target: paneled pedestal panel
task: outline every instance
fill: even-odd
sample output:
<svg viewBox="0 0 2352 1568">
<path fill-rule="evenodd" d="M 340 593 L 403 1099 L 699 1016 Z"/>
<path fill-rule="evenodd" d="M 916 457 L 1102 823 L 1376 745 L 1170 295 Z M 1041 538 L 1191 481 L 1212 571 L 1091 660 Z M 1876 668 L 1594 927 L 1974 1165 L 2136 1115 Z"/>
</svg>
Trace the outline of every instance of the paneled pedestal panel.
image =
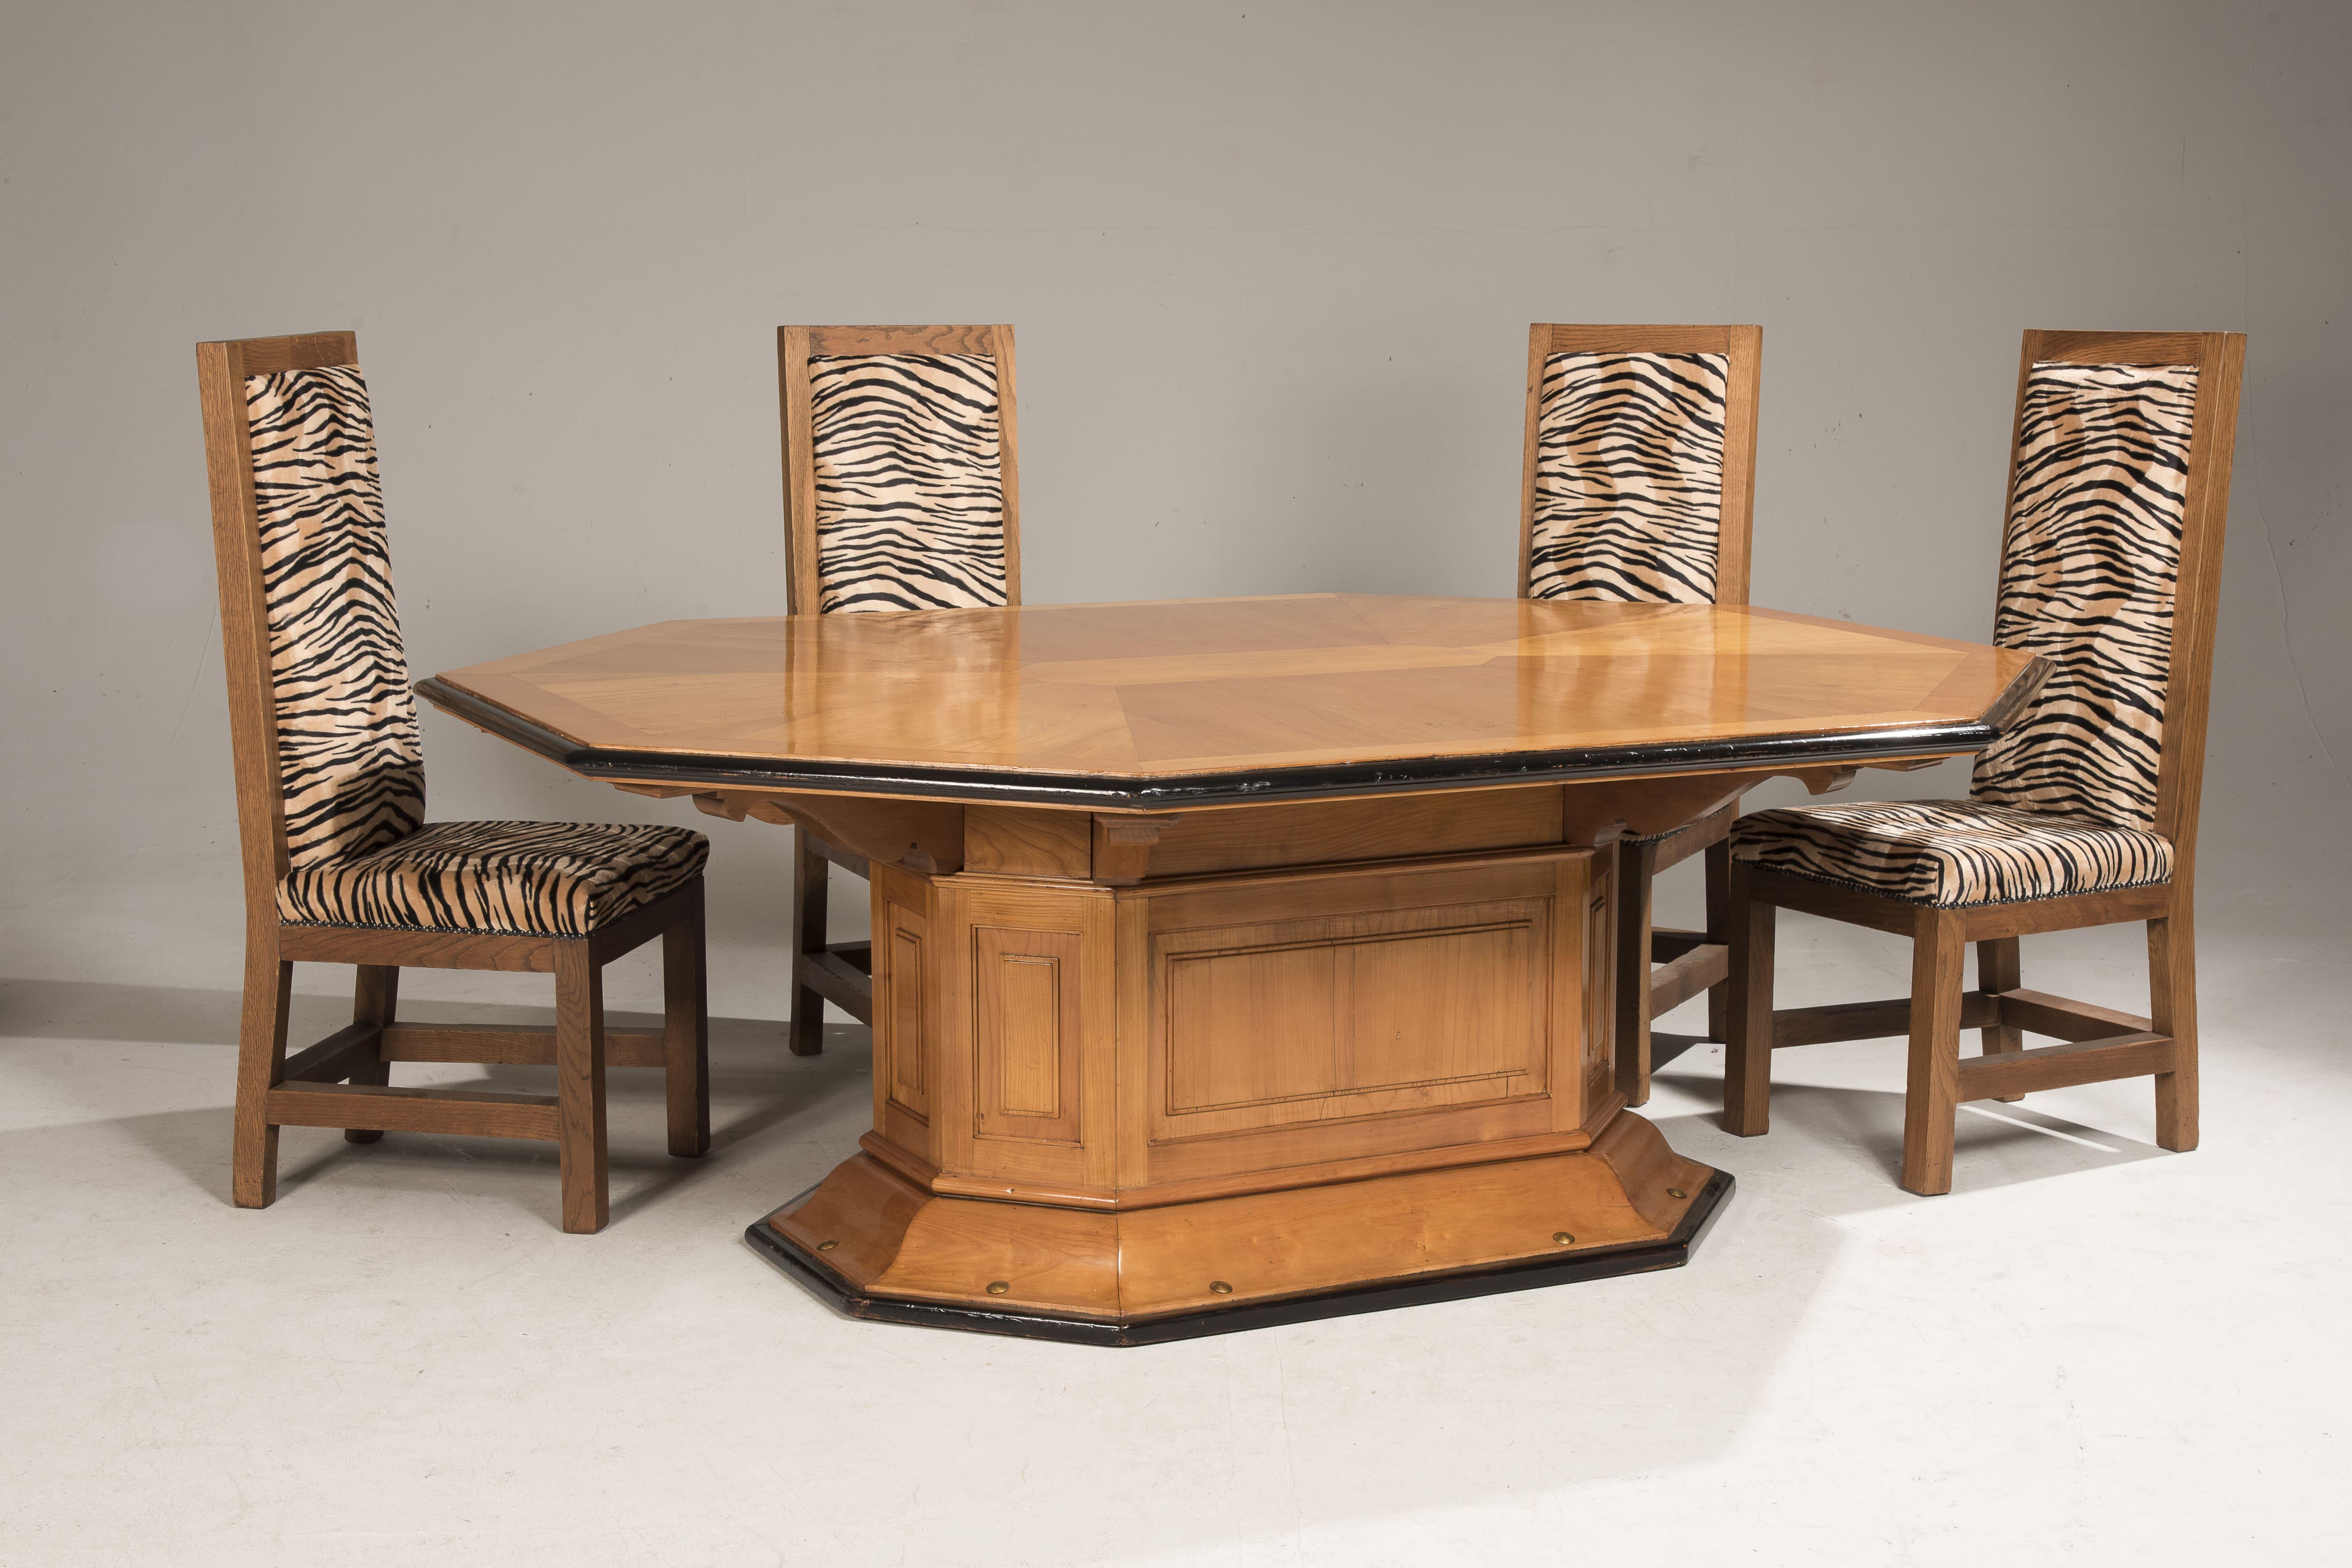
<svg viewBox="0 0 2352 1568">
<path fill-rule="evenodd" d="M 1558 830 L 1558 803 L 1497 796 L 1481 820 L 1503 844 L 1465 854 L 1271 868 L 1244 812 L 1180 833 L 1150 817 L 1097 825 L 1090 837 L 1007 811 L 974 815 L 972 869 L 931 879 L 878 867 L 875 885 L 877 1124 L 856 1160 L 752 1230 L 757 1245 L 854 1311 L 1118 1342 L 1247 1325 L 1264 1315 L 1393 1304 L 1384 1292 L 1460 1294 L 1676 1263 L 1729 1182 L 1672 1153 L 1611 1085 L 1607 859 L 1587 847 L 1517 841 Z M 1313 820 L 1290 807 L 1284 828 L 1318 843 L 1373 838 L 1379 801 Z M 1236 863 L 1236 868 L 1161 875 L 1160 867 Z"/>
</svg>

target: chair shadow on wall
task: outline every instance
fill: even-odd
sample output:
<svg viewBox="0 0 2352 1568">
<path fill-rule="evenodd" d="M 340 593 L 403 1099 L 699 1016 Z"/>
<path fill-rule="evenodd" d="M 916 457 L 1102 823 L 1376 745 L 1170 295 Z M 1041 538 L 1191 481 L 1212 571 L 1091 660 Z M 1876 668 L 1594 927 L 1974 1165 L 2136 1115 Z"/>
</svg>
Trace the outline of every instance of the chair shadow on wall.
<svg viewBox="0 0 2352 1568">
<path fill-rule="evenodd" d="M 855 1026 L 828 1026 L 826 1045 L 836 1047 L 821 1058 L 793 1058 L 785 1052 L 782 1020 L 713 1016 L 710 1020 L 712 1158 L 688 1163 L 670 1159 L 662 1144 L 664 1083 L 660 1068 L 611 1068 L 612 1171 L 629 1184 L 612 1202 L 615 1219 L 685 1192 L 739 1163 L 720 1158 L 842 1116 L 861 1114 L 868 1102 L 867 1030 Z M 240 998 L 235 991 L 77 981 L 0 980 L 0 1041 L 72 1040 L 206 1047 L 222 1052 L 217 1068 L 190 1067 L 192 1079 L 218 1083 L 221 1104 L 107 1119 L 224 1205 L 229 1202 L 227 1156 Z M 554 1144 L 403 1133 L 376 1145 L 352 1145 L 322 1131 L 316 1149 L 291 1155 L 280 1180 L 288 1191 L 364 1163 L 373 1182 L 402 1192 L 445 1192 L 449 1173 L 512 1171 L 539 1184 L 554 1166 Z M 436 1085 L 499 1092 L 546 1093 L 552 1068 L 414 1063 L 407 1072 L 434 1071 Z M 402 1004 L 404 1021 L 465 1021 L 520 1027 L 548 1024 L 551 1007 L 420 1000 Z M 348 997 L 299 994 L 293 1003 L 294 1026 L 327 1033 L 349 1015 Z M 613 1009 L 608 1027 L 659 1029 L 661 1016 Z M 531 1203 L 537 1188 L 516 1195 Z"/>
</svg>

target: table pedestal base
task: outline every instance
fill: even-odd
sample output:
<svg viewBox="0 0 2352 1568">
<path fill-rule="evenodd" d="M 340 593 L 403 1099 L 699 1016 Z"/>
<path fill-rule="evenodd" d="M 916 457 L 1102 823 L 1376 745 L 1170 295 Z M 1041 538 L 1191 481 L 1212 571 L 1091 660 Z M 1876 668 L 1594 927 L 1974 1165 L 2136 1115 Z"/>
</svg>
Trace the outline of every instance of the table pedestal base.
<svg viewBox="0 0 2352 1568">
<path fill-rule="evenodd" d="M 1103 1211 L 935 1194 L 866 1153 L 843 1163 L 824 1184 L 749 1227 L 754 1248 L 840 1310 L 859 1318 L 1076 1342 L 1142 1344 L 1681 1266 L 1733 1187 L 1731 1176 L 1675 1154 L 1646 1120 L 1622 1111 L 1587 1151 L 1151 1207 Z"/>
</svg>

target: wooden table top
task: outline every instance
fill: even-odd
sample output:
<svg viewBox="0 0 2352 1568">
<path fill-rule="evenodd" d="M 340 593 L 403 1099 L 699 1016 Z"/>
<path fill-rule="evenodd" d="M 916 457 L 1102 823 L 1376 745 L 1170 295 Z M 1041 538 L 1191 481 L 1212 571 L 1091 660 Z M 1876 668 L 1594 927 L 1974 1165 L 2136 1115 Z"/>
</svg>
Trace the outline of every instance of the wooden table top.
<svg viewBox="0 0 2352 1568">
<path fill-rule="evenodd" d="M 450 671 L 417 687 L 441 708 L 594 778 L 1109 807 L 1202 805 L 1378 791 L 1931 757 L 1979 750 L 2040 679 L 2040 666 L 2015 651 L 1757 608 L 1335 595 L 667 622 Z"/>
</svg>

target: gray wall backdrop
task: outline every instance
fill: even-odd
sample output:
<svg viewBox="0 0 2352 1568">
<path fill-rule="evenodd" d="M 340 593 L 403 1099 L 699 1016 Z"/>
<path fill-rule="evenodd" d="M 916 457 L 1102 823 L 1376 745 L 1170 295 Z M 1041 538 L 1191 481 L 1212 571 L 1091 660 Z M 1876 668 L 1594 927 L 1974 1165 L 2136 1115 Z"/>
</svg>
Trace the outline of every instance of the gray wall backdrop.
<svg viewBox="0 0 2352 1568">
<path fill-rule="evenodd" d="M 2331 4 L 936 5 L 34 5 L 16 0 L 0 23 L 0 472 L 5 474 L 5 973 L 234 984 L 238 921 L 232 795 L 192 347 L 200 339 L 355 327 L 375 397 L 404 626 L 417 674 L 666 617 L 781 613 L 784 597 L 772 329 L 780 322 L 1011 321 L 1019 328 L 1027 593 L 1031 602 L 1314 590 L 1505 595 L 1513 591 L 1525 331 L 1531 320 L 1759 321 L 1767 328 L 1753 593 L 1758 603 L 1959 637 L 1987 635 L 2018 339 L 2023 327 L 2242 329 L 2252 335 L 2220 634 L 2202 892 L 2210 922 L 2341 878 L 2352 687 L 2344 610 L 2352 396 L 2352 7 Z M 425 735 L 434 814 L 701 821 L 678 805 L 633 801 L 431 715 Z M 774 942 L 782 931 L 782 832 L 717 826 L 717 941 Z M 1950 768 L 1857 785 L 1895 795 L 1956 791 Z"/>
</svg>

